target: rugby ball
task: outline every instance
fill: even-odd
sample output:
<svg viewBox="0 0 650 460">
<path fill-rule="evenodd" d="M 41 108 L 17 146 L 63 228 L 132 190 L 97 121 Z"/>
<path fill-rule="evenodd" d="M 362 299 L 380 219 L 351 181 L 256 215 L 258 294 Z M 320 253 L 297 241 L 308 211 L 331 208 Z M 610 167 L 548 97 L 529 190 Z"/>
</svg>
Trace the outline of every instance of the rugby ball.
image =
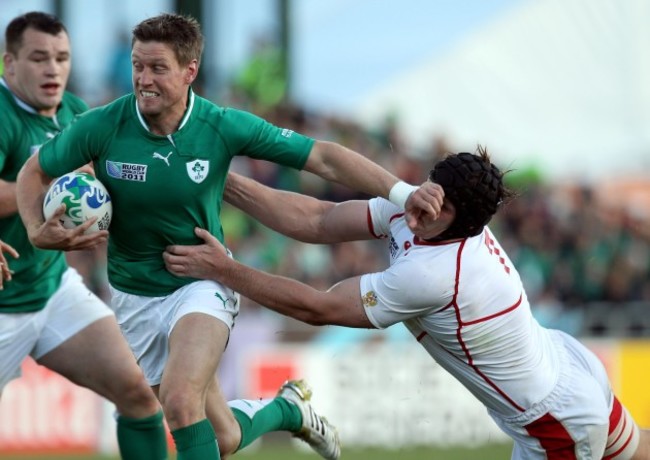
<svg viewBox="0 0 650 460">
<path fill-rule="evenodd" d="M 112 217 L 112 204 L 111 199 L 104 185 L 91 174 L 79 172 L 72 172 L 58 178 L 51 184 L 43 202 L 43 215 L 47 220 L 61 204 L 65 204 L 66 210 L 60 219 L 64 228 L 73 228 L 82 224 L 93 217 L 97 217 L 97 221 L 84 233 L 88 234 L 103 230 L 108 230 Z"/>
</svg>

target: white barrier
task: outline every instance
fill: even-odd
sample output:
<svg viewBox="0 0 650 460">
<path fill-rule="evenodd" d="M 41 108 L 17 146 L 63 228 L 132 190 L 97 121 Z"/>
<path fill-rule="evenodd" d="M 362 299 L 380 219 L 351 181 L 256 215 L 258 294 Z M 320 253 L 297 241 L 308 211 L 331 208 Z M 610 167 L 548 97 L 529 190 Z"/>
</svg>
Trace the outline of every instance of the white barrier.
<svg viewBox="0 0 650 460">
<path fill-rule="evenodd" d="M 314 390 L 314 406 L 337 426 L 343 443 L 347 446 L 371 446 L 391 448 L 419 445 L 462 445 L 466 446 L 508 441 L 507 436 L 502 433 L 488 415 L 485 408 L 461 385 L 427 355 L 416 342 L 351 345 L 343 350 L 317 346 L 271 347 L 249 350 L 245 375 L 254 376 L 260 373 L 256 366 L 271 363 L 280 355 L 284 357 L 283 369 L 292 368 L 292 375 L 279 375 L 265 387 L 271 390 L 277 389 L 278 382 L 286 378 L 305 377 Z M 272 395 L 247 392 L 246 397 L 266 397 Z M 293 366 L 287 366 L 286 359 L 288 355 L 295 359 Z M 266 375 L 273 375 L 266 369 Z"/>
</svg>

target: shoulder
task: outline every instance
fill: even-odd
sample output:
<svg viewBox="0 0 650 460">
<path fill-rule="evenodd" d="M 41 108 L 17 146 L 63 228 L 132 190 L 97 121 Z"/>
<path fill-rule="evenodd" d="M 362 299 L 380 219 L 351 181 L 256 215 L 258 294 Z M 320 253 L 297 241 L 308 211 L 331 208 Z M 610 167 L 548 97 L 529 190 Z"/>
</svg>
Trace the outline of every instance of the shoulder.
<svg viewBox="0 0 650 460">
<path fill-rule="evenodd" d="M 65 91 L 63 97 L 63 104 L 68 107 L 70 111 L 74 114 L 79 114 L 86 111 L 90 108 L 85 101 L 71 92 Z"/>
<path fill-rule="evenodd" d="M 121 124 L 124 119 L 127 119 L 135 116 L 135 98 L 131 95 L 127 95 L 105 105 L 95 107 L 81 114 L 77 122 L 83 125 L 92 124 L 98 127 L 105 127 L 113 129 L 117 126 Z"/>
<path fill-rule="evenodd" d="M 234 108 L 224 108 L 223 115 L 224 121 L 230 125 L 249 128 L 250 127 L 258 126 L 262 125 L 267 124 L 266 120 L 252 113 L 242 110 Z"/>
<path fill-rule="evenodd" d="M 207 123 L 223 139 L 251 141 L 254 137 L 254 133 L 259 133 L 269 124 L 262 118 L 249 112 L 237 108 L 220 106 L 201 98 L 197 98 L 195 102 L 197 105 L 196 109 L 203 122 Z"/>
<path fill-rule="evenodd" d="M 368 204 L 369 222 L 372 226 L 372 231 L 375 236 L 380 237 L 386 237 L 390 232 L 390 225 L 397 219 L 403 218 L 404 214 L 404 211 L 386 199 L 379 197 L 368 200 Z"/>
<path fill-rule="evenodd" d="M 13 97 L 11 93 L 4 85 L 0 84 L 0 105 L 4 106 L 11 105 L 14 101 L 13 102 Z"/>
<path fill-rule="evenodd" d="M 196 113 L 202 118 L 206 121 L 213 120 L 221 118 L 226 110 L 226 108 L 218 105 L 211 101 L 195 94 L 194 93 L 193 104 L 194 106 L 192 110 Z"/>
<path fill-rule="evenodd" d="M 2 114 L 2 123 L 0 123 L 0 142 L 4 143 L 9 139 L 19 135 L 22 126 L 21 117 L 19 114 L 19 110 L 21 110 L 15 102 L 11 93 L 0 84 L 0 110 Z"/>
</svg>

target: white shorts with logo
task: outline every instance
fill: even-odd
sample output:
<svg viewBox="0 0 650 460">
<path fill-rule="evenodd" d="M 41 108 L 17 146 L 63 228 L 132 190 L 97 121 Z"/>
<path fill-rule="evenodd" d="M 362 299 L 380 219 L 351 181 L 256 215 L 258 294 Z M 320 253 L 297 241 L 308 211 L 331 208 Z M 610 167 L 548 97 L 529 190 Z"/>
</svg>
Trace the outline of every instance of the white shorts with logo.
<svg viewBox="0 0 650 460">
<path fill-rule="evenodd" d="M 116 315 L 118 323 L 148 382 L 152 386 L 160 384 L 168 356 L 169 337 L 175 325 L 183 316 L 193 313 L 202 313 L 213 317 L 221 321 L 231 330 L 239 310 L 239 295 L 232 290 L 215 281 L 199 281 L 186 285 L 169 295 L 158 297 L 150 297 L 124 293 L 111 286 L 112 301 L 111 305 Z"/>
<path fill-rule="evenodd" d="M 25 313 L 0 313 L 0 392 L 9 381 L 21 375 L 21 364 L 28 355 L 37 360 L 94 322 L 102 318 L 114 315 L 108 306 L 87 288 L 78 272 L 69 267 L 63 275 L 61 285 L 48 301 L 42 310 Z"/>
<path fill-rule="evenodd" d="M 611 391 L 605 368 L 595 355 L 575 339 L 559 331 L 555 331 L 562 369 L 554 390 L 542 401 L 520 415 L 513 417 L 503 417 L 496 413 L 488 411 L 498 426 L 515 441 L 511 460 L 550 460 L 554 459 L 599 460 L 629 460 L 637 448 L 639 440 L 638 427 L 628 412 Z"/>
</svg>

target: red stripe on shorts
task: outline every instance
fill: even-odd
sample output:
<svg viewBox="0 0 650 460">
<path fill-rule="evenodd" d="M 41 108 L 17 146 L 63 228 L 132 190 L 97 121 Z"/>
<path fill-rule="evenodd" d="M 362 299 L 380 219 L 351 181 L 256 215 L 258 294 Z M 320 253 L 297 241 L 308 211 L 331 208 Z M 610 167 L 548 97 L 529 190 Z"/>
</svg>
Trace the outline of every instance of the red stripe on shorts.
<svg viewBox="0 0 650 460">
<path fill-rule="evenodd" d="M 609 435 L 611 436 L 612 432 L 617 428 L 622 418 L 624 417 L 623 412 L 623 407 L 616 397 L 614 397 L 614 401 L 610 418 Z M 628 437 L 622 446 L 614 453 L 604 457 L 603 460 L 611 460 L 616 458 L 619 454 L 625 450 L 634 437 L 635 432 L 633 426 L 629 431 Z M 614 441 L 608 442 L 606 450 L 617 444 L 623 434 L 625 434 L 628 420 L 626 416 L 623 420 L 623 424 L 618 435 Z"/>
<path fill-rule="evenodd" d="M 620 421 L 623 411 L 622 406 L 618 399 L 615 396 L 614 398 L 612 410 L 610 414 L 609 421 L 609 429 L 608 433 L 610 436 L 618 425 Z"/>
<path fill-rule="evenodd" d="M 558 420 L 548 413 L 540 418 L 529 424 L 524 426 L 530 435 L 538 440 L 545 451 L 547 455 L 548 460 L 576 460 L 575 447 L 575 443 L 567 431 Z"/>
</svg>

